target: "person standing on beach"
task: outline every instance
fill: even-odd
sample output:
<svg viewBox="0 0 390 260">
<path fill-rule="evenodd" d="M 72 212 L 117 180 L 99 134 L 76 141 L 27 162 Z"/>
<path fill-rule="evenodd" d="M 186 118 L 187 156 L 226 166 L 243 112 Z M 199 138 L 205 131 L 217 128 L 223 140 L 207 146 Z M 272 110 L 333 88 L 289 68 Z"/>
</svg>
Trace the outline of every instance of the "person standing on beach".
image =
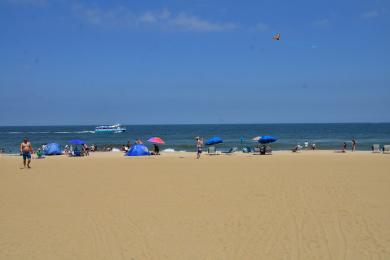
<svg viewBox="0 0 390 260">
<path fill-rule="evenodd" d="M 200 158 L 202 152 L 203 144 L 203 139 L 199 137 L 196 137 L 196 141 L 197 153 L 197 159 L 201 159 Z"/>
<path fill-rule="evenodd" d="M 347 144 L 345 141 L 343 144 L 343 148 L 342 152 L 346 152 L 347 148 Z"/>
<path fill-rule="evenodd" d="M 23 164 L 25 168 L 26 166 L 26 159 L 27 161 L 27 167 L 30 168 L 31 158 L 31 154 L 33 151 L 32 145 L 31 144 L 27 138 L 24 138 L 23 142 L 20 145 L 20 153 L 23 157 Z"/>
<path fill-rule="evenodd" d="M 357 142 L 355 138 L 353 136 L 352 141 L 352 151 L 353 153 L 356 149 L 356 146 Z"/>
</svg>

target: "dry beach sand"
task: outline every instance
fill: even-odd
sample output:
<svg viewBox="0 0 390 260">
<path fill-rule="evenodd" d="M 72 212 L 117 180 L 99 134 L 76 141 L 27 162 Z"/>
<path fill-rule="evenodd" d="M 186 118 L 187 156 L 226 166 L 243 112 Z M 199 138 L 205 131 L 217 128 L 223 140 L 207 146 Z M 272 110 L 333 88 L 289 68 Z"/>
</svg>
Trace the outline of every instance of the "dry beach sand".
<svg viewBox="0 0 390 260">
<path fill-rule="evenodd" d="M 390 259 L 390 155 L 362 152 L 339 154 L 329 151 L 295 153 L 279 152 L 271 156 L 236 155 L 203 156 L 201 160 L 195 160 L 193 153 L 176 153 L 146 158 L 127 158 L 117 153 L 97 153 L 85 158 L 69 158 L 62 156 L 32 161 L 32 169 L 20 169 L 21 157 L 0 156 L 0 259 L 249 259 Z"/>
</svg>

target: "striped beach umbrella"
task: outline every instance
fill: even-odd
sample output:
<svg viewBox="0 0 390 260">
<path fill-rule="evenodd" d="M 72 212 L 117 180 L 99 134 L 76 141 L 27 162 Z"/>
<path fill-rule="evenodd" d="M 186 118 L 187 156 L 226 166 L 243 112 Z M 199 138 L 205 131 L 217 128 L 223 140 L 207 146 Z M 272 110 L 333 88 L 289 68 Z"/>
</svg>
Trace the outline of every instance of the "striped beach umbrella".
<svg viewBox="0 0 390 260">
<path fill-rule="evenodd" d="M 270 143 L 274 142 L 278 140 L 278 138 L 271 136 L 257 136 L 253 138 L 252 137 L 252 141 L 258 142 L 263 144 Z"/>
<path fill-rule="evenodd" d="M 258 142 L 259 141 L 261 137 L 259 136 L 255 136 L 257 137 L 252 138 L 252 141 Z"/>
</svg>

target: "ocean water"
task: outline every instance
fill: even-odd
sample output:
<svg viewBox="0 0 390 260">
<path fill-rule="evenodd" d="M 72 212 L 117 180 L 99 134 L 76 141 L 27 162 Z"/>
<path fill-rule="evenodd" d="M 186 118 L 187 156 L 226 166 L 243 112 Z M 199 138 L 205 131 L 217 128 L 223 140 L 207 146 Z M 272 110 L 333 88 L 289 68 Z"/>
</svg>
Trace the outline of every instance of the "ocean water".
<svg viewBox="0 0 390 260">
<path fill-rule="evenodd" d="M 17 153 L 19 145 L 24 137 L 28 137 L 34 147 L 51 142 L 55 142 L 65 146 L 70 139 L 81 139 L 90 144 L 97 144 L 99 150 L 108 146 L 119 147 L 129 141 L 133 143 L 138 138 L 144 141 L 153 136 L 158 136 L 164 139 L 166 143 L 160 149 L 172 148 L 178 151 L 194 151 L 195 136 L 204 137 L 205 141 L 210 137 L 219 136 L 225 141 L 218 146 L 222 149 L 227 149 L 234 146 L 253 146 L 252 138 L 259 135 L 271 135 L 280 139 L 272 144 L 273 150 L 285 150 L 290 149 L 299 142 L 302 146 L 306 140 L 315 143 L 319 149 L 339 149 L 344 141 L 350 146 L 352 137 L 356 138 L 358 142 L 357 150 L 369 150 L 372 144 L 390 144 L 390 123 L 336 123 L 334 124 L 220 124 L 216 125 L 210 124 L 206 125 L 126 125 L 127 131 L 123 133 L 94 133 L 95 126 L 12 126 L 0 127 L 0 148 L 4 148 L 9 153 Z M 243 137 L 243 143 L 240 142 Z"/>
</svg>

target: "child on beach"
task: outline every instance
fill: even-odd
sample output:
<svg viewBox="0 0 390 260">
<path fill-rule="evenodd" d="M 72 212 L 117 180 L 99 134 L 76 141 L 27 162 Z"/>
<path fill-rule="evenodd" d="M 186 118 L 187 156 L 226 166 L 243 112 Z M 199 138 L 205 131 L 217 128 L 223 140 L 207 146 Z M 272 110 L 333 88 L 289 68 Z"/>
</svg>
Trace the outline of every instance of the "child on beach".
<svg viewBox="0 0 390 260">
<path fill-rule="evenodd" d="M 43 159 L 44 157 L 43 151 L 39 148 L 36 153 L 37 159 Z"/>
<path fill-rule="evenodd" d="M 343 146 L 342 152 L 345 153 L 347 149 L 347 143 L 345 142 L 344 141 Z"/>
</svg>

